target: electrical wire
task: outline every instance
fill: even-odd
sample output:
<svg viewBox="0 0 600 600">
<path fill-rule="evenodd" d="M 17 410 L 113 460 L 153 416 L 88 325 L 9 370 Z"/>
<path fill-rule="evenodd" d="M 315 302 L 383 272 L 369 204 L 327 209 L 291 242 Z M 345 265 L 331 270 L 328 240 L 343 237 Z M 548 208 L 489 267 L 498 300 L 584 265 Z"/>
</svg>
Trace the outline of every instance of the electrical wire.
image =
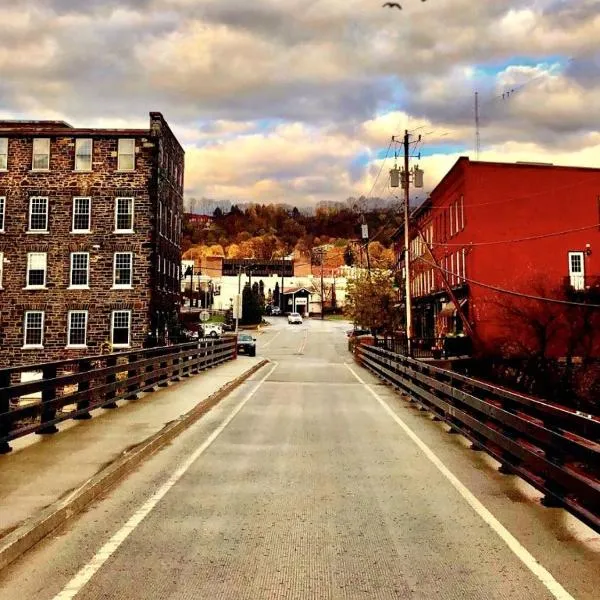
<svg viewBox="0 0 600 600">
<path fill-rule="evenodd" d="M 600 308 L 600 304 L 594 304 L 577 302 L 539 296 L 528 294 L 507 289 L 477 281 L 444 268 L 420 256 L 415 259 L 431 266 L 447 274 L 456 277 L 461 281 L 465 281 L 476 286 L 495 291 L 499 293 L 518 297 L 532 300 L 564 305 L 592 308 Z"/>
<path fill-rule="evenodd" d="M 389 142 L 387 150 L 386 149 L 386 154 L 380 166 L 379 172 L 378 173 L 373 184 L 369 193 L 367 196 L 367 199 L 370 198 L 375 187 L 383 170 L 384 165 L 387 160 L 392 144 L 393 141 L 391 137 Z"/>
<path fill-rule="evenodd" d="M 444 247 L 444 246 L 459 247 L 469 247 L 495 245 L 510 243 L 516 243 L 541 239 L 563 235 L 570 233 L 579 232 L 594 229 L 600 227 L 600 223 L 596 223 L 596 224 L 554 232 L 553 232 L 520 238 L 480 242 L 451 243 L 435 242 L 430 243 L 431 246 Z"/>
</svg>

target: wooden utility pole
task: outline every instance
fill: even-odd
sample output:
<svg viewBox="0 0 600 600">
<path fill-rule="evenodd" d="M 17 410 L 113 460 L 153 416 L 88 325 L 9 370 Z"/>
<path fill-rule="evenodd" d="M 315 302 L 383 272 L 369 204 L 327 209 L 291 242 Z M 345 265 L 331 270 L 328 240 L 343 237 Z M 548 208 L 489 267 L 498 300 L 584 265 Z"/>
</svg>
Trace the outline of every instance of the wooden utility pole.
<svg viewBox="0 0 600 600">
<path fill-rule="evenodd" d="M 405 298 L 406 320 L 406 331 L 408 355 L 411 356 L 412 320 L 411 284 L 410 271 L 409 234 L 409 212 L 410 192 L 409 188 L 410 182 L 409 169 L 410 137 L 407 129 L 404 136 L 404 166 L 403 181 L 405 194 L 404 211 L 404 243 L 405 247 L 404 251 L 405 265 Z"/>
</svg>

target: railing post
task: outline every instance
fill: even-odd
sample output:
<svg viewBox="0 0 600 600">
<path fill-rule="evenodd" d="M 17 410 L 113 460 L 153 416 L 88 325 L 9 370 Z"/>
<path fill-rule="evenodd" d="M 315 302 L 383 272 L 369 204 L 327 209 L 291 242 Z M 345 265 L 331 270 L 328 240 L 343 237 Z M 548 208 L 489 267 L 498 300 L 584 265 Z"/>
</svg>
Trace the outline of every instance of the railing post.
<svg viewBox="0 0 600 600">
<path fill-rule="evenodd" d="M 127 400 L 137 400 L 138 398 L 137 390 L 140 386 L 136 383 L 130 383 L 127 387 L 128 397 L 127 395 Z M 138 373 L 137 368 L 130 368 L 127 372 L 127 377 L 128 379 L 136 377 Z M 138 360 L 138 355 L 134 354 L 130 354 L 128 357 L 128 362 L 130 365 Z"/>
<path fill-rule="evenodd" d="M 0 437 L 6 437 L 10 434 L 11 424 L 7 417 L 10 410 L 10 400 L 8 390 L 11 383 L 9 372 L 0 373 Z M 0 444 L 0 454 L 5 454 L 11 451 L 12 449 L 7 441 L 2 441 Z"/>
<path fill-rule="evenodd" d="M 91 418 L 91 414 L 85 409 L 88 409 L 90 405 L 90 401 L 89 392 L 88 392 L 86 400 L 81 400 L 76 404 L 77 411 L 86 410 L 80 414 L 78 414 L 73 417 L 74 420 L 86 420 Z M 92 370 L 91 360 L 81 360 L 78 364 L 78 372 L 88 372 Z M 91 386 L 91 381 L 89 380 L 78 382 L 78 392 L 90 391 L 89 390 Z"/>
<path fill-rule="evenodd" d="M 168 368 L 169 364 L 170 350 L 166 349 L 164 354 L 159 358 L 163 359 L 159 362 L 159 369 L 162 371 L 164 368 L 166 371 L 166 373 L 162 373 L 159 380 L 157 385 L 160 387 L 168 387 L 168 381 L 169 377 Z"/>
<path fill-rule="evenodd" d="M 105 396 L 106 400 L 113 400 L 112 402 L 109 402 L 102 407 L 108 409 L 115 409 L 118 407 L 114 399 L 116 398 L 116 388 L 107 392 Z M 117 357 L 106 357 L 106 367 L 113 367 L 117 365 Z M 106 383 L 109 384 L 115 383 L 117 379 L 116 373 L 111 373 L 106 378 Z"/>
<path fill-rule="evenodd" d="M 56 418 L 56 409 L 48 406 L 46 404 L 56 398 L 56 389 L 55 385 L 45 384 L 42 389 L 41 408 L 41 413 L 40 418 L 42 427 L 36 431 L 36 434 L 53 434 L 59 431 L 55 424 L 51 424 L 44 426 L 44 423 L 48 423 Z M 42 369 L 43 381 L 55 379 L 57 376 L 57 370 L 56 366 L 47 366 Z"/>
<path fill-rule="evenodd" d="M 182 360 L 179 355 L 180 354 L 180 350 L 176 345 L 173 353 L 172 366 L 171 381 L 181 381 L 181 369 L 180 364 Z"/>
</svg>

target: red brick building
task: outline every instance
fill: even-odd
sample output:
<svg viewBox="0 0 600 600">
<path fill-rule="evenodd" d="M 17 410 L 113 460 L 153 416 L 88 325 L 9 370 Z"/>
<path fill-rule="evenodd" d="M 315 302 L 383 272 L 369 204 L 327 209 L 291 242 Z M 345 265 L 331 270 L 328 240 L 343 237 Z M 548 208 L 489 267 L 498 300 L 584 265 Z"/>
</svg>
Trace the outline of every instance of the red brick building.
<svg viewBox="0 0 600 600">
<path fill-rule="evenodd" d="M 185 218 L 188 223 L 197 225 L 203 228 L 209 228 L 212 223 L 214 219 L 211 215 L 198 214 L 192 213 L 185 213 Z"/>
<path fill-rule="evenodd" d="M 149 129 L 79 129 L 57 121 L 0 122 L 0 366 L 32 363 L 142 346 L 152 336 L 163 337 L 167 322 L 177 314 L 179 301 L 180 240 L 183 211 L 184 151 L 161 114 L 152 112 Z"/>
<path fill-rule="evenodd" d="M 475 351 L 495 351 L 502 345 L 514 343 L 523 348 L 534 347 L 532 337 L 547 335 L 550 354 L 564 355 L 574 306 L 528 299 L 518 294 L 550 298 L 568 302 L 600 304 L 600 169 L 553 166 L 545 164 L 474 162 L 462 156 L 415 213 L 415 222 L 432 250 L 435 261 L 429 254 L 416 229 L 412 230 L 410 245 L 414 335 L 418 337 L 438 337 L 447 333 L 459 334 L 466 330 L 439 274 L 443 270 L 475 333 Z M 540 326 L 547 328 L 545 333 L 538 330 Z"/>
</svg>

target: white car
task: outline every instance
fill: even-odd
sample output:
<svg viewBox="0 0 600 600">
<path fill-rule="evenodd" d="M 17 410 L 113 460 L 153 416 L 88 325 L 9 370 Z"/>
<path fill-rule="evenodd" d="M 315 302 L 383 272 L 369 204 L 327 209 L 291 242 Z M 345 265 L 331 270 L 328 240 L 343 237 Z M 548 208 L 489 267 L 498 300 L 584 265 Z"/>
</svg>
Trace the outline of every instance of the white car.
<svg viewBox="0 0 600 600">
<path fill-rule="evenodd" d="M 291 324 L 302 324 L 303 322 L 302 316 L 298 313 L 294 312 L 295 313 L 290 313 L 288 316 L 288 323 Z"/>
<path fill-rule="evenodd" d="M 223 329 L 220 323 L 203 323 L 202 328 L 203 337 L 217 338 L 221 337 L 223 333 Z"/>
</svg>

